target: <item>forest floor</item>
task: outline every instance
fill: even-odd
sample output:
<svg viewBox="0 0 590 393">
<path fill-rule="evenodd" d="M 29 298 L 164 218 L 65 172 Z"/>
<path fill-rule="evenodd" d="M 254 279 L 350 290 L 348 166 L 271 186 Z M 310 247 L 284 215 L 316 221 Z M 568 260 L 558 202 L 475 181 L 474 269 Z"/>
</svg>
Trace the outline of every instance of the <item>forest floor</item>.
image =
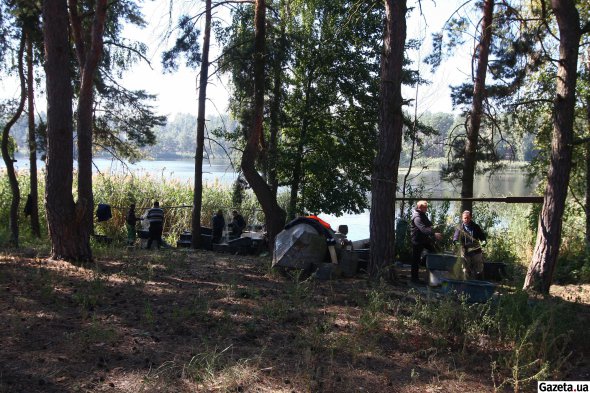
<svg viewBox="0 0 590 393">
<path fill-rule="evenodd" d="M 433 392 L 537 391 L 534 379 L 526 380 L 527 368 L 517 370 L 523 374 L 514 378 L 514 352 L 508 343 L 497 341 L 482 333 L 455 335 L 443 334 L 429 325 L 419 324 L 418 306 L 433 303 L 436 310 L 438 300 L 419 300 L 417 291 L 403 282 L 375 285 L 362 276 L 352 279 L 293 282 L 271 271 L 269 257 L 246 257 L 202 251 L 170 250 L 155 252 L 107 249 L 95 252 L 95 262 L 83 267 L 49 259 L 33 250 L 0 252 L 0 392 Z M 575 342 L 567 341 L 567 352 L 558 377 L 565 380 L 590 380 L 590 348 L 585 338 L 590 317 L 590 286 L 554 287 L 554 298 L 542 300 L 570 304 L 586 333 L 573 332 Z M 462 305 L 446 302 L 450 315 Z"/>
</svg>

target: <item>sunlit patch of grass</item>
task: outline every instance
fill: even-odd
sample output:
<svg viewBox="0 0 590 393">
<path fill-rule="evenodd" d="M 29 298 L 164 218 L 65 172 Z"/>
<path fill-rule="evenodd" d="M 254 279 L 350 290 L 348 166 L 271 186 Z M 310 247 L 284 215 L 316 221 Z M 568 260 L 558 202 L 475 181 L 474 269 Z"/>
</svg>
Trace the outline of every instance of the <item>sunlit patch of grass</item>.
<svg viewBox="0 0 590 393">
<path fill-rule="evenodd" d="M 232 345 L 222 349 L 218 347 L 208 348 L 195 354 L 191 354 L 187 361 L 178 356 L 165 362 L 156 368 L 151 370 L 145 378 L 148 383 L 159 381 L 159 385 L 167 385 L 173 381 L 184 380 L 188 382 L 188 386 L 193 385 L 197 390 L 230 392 L 240 391 L 257 380 L 260 374 L 260 357 L 234 360 L 231 353 Z"/>
</svg>

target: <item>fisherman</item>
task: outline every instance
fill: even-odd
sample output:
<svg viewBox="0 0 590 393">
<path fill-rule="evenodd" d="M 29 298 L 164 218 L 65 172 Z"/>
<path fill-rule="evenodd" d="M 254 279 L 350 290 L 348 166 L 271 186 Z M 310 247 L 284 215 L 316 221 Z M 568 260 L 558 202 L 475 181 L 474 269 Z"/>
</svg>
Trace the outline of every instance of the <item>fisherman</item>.
<svg viewBox="0 0 590 393">
<path fill-rule="evenodd" d="M 126 218 L 127 240 L 127 245 L 134 245 L 136 238 L 136 222 L 142 219 L 138 217 L 137 218 L 135 210 L 136 204 L 132 203 L 127 213 Z"/>
<path fill-rule="evenodd" d="M 423 200 L 417 202 L 416 208 L 413 210 L 410 224 L 413 256 L 411 270 L 411 281 L 416 284 L 425 285 L 426 283 L 419 279 L 419 267 L 423 251 L 436 252 L 434 240 L 442 240 L 442 234 L 434 231 L 432 227 L 432 223 L 429 219 L 426 214 L 428 207 L 428 203 Z"/>
<path fill-rule="evenodd" d="M 219 209 L 212 219 L 212 243 L 216 244 L 220 243 L 223 235 L 223 231 L 225 227 L 225 220 L 223 214 L 223 210 Z"/>
<path fill-rule="evenodd" d="M 462 222 L 456 228 L 453 238 L 453 243 L 461 245 L 461 255 L 463 258 L 463 270 L 465 278 L 471 280 L 476 279 L 480 279 L 483 271 L 483 258 L 482 245 L 486 240 L 486 236 L 480 226 L 473 221 L 471 212 L 467 210 L 462 213 Z"/>
<path fill-rule="evenodd" d="M 158 250 L 163 243 L 162 238 L 164 216 L 164 211 L 159 206 L 159 201 L 154 201 L 152 208 L 148 210 L 146 217 L 149 222 L 149 238 L 147 244 L 147 249 L 151 249 L 152 241 L 156 240 L 157 245 Z"/>
<path fill-rule="evenodd" d="M 232 235 L 236 236 L 240 236 L 245 228 L 246 226 L 246 222 L 242 215 L 238 213 L 238 211 L 237 210 L 233 210 L 232 214 L 233 218 L 231 222 L 228 226 L 231 230 Z"/>
</svg>

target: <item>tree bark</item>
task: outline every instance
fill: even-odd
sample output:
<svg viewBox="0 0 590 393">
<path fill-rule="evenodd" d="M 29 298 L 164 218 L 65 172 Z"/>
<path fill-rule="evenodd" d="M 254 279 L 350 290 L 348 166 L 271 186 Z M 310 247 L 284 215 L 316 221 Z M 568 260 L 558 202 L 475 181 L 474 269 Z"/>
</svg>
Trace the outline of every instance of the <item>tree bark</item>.
<svg viewBox="0 0 590 393">
<path fill-rule="evenodd" d="M 405 201 L 407 182 L 408 179 L 413 167 L 413 162 L 415 157 L 415 153 L 417 138 L 418 110 L 418 101 L 419 83 L 416 86 L 415 100 L 414 111 L 414 117 L 410 137 L 412 141 L 409 160 L 407 172 L 404 176 L 401 190 L 402 194 L 402 198 L 400 206 L 399 216 L 402 220 L 404 216 L 405 205 Z"/>
<path fill-rule="evenodd" d="M 272 100 L 270 106 L 270 124 L 269 128 L 270 133 L 269 138 L 267 159 L 267 180 L 275 199 L 276 198 L 278 189 L 277 168 L 277 153 L 279 129 L 281 121 L 282 88 L 283 80 L 283 64 L 286 56 L 285 51 L 286 32 L 285 21 L 288 14 L 287 7 L 284 0 L 281 0 L 279 5 L 280 19 L 280 31 L 278 40 L 277 57 L 274 64 L 273 71 L 273 85 Z"/>
<path fill-rule="evenodd" d="M 590 248 L 590 143 L 585 145 L 586 165 L 586 184 L 585 207 L 585 234 L 586 246 Z M 590 123 L 590 106 L 587 109 L 588 112 L 587 117 Z M 590 105 L 590 101 L 590 97 L 588 97 L 588 105 Z"/>
<path fill-rule="evenodd" d="M 49 232 L 52 244 L 51 257 L 55 259 L 62 259 L 84 261 L 92 258 L 88 234 L 83 222 L 83 209 L 77 208 L 72 196 L 73 136 L 72 91 L 69 52 L 70 54 L 68 13 L 66 0 L 43 0 L 43 26 L 45 50 L 45 62 L 47 105 L 47 152 L 46 171 L 47 169 L 45 199 Z"/>
<path fill-rule="evenodd" d="M 485 0 L 483 8 L 482 34 L 475 53 L 478 59 L 474 82 L 472 107 L 470 112 L 467 133 L 464 156 L 464 165 L 462 175 L 462 181 L 461 196 L 464 198 L 472 198 L 476 163 L 476 159 L 483 107 L 486 89 L 486 79 L 490 46 L 492 37 L 492 28 L 493 20 L 494 0 Z M 462 203 L 462 211 L 468 210 L 472 211 L 472 200 L 464 200 Z"/>
<path fill-rule="evenodd" d="M 590 247 L 590 143 L 585 143 L 586 165 L 586 182 L 585 205 L 585 238 L 587 247 Z M 590 92 L 588 92 L 585 97 L 586 105 L 586 118 L 588 131 L 590 131 Z M 586 54 L 587 52 L 587 57 L 585 66 L 586 68 L 586 73 L 590 79 L 590 48 L 588 48 Z"/>
<path fill-rule="evenodd" d="M 577 79 L 577 65 L 579 44 L 581 36 L 581 29 L 579 23 L 579 15 L 573 0 L 551 0 L 551 6 L 556 17 L 559 30 L 559 58 L 556 85 L 556 94 L 553 105 L 553 126 L 551 152 L 547 183 L 545 190 L 543 206 L 539 217 L 536 242 L 531 262 L 528 269 L 523 288 L 545 294 L 549 294 L 559 250 L 562 228 L 562 223 L 571 169 L 574 113 L 575 107 L 575 90 Z"/>
<path fill-rule="evenodd" d="M 32 234 L 38 238 L 41 236 L 39 218 L 38 193 L 37 153 L 37 149 L 34 110 L 34 79 L 33 52 L 32 48 L 33 44 L 33 40 L 29 32 L 26 37 L 27 54 L 26 58 L 27 66 L 27 77 L 28 125 L 28 139 L 29 157 L 30 179 L 30 197 L 32 201 L 30 215 Z"/>
<path fill-rule="evenodd" d="M 96 0 L 94 16 L 91 30 L 89 35 L 91 40 L 89 47 L 84 41 L 85 32 L 83 30 L 81 19 L 78 14 L 78 0 L 69 0 L 70 21 L 72 28 L 80 72 L 80 87 L 77 110 L 78 172 L 78 203 L 84 207 L 83 218 L 88 236 L 93 232 L 93 219 L 94 203 L 92 185 L 92 151 L 93 129 L 94 83 L 94 77 L 103 51 L 103 36 L 107 7 L 107 0 Z"/>
<path fill-rule="evenodd" d="M 279 122 L 281 107 L 281 95 L 282 74 L 281 63 L 279 62 L 275 65 L 273 83 L 273 93 L 270 111 L 270 132 L 268 148 L 268 155 L 267 175 L 268 183 L 275 198 L 278 190 L 277 169 L 277 143 L 279 131 L 280 121 Z"/>
<path fill-rule="evenodd" d="M 264 85 L 264 77 L 265 28 L 265 21 L 266 5 L 265 0 L 255 0 L 255 29 L 254 62 L 254 81 L 253 122 L 242 157 L 241 167 L 245 177 L 252 188 L 264 212 L 267 233 L 270 250 L 274 249 L 274 243 L 276 236 L 282 229 L 285 223 L 286 213 L 279 205 L 271 189 L 256 169 L 256 161 L 260 151 L 260 142 L 263 138 Z"/>
<path fill-rule="evenodd" d="M 3 128 L 1 148 L 3 159 L 5 163 L 12 196 L 9 217 L 10 241 L 14 247 L 19 247 L 19 241 L 18 209 L 20 202 L 20 193 L 19 186 L 15 171 L 13 157 L 9 155 L 8 144 L 10 135 L 10 131 L 12 127 L 20 117 L 23 111 L 26 100 L 26 86 L 23 67 L 24 67 L 23 59 L 26 39 L 24 31 L 22 31 L 20 44 L 18 52 L 18 64 L 17 64 L 20 83 L 20 99 L 18 107 L 13 115 Z"/>
<path fill-rule="evenodd" d="M 205 8 L 205 27 L 203 39 L 202 59 L 201 66 L 199 84 L 199 94 L 197 126 L 195 164 L 195 171 L 192 218 L 192 233 L 191 248 L 199 248 L 201 241 L 201 232 L 200 228 L 202 204 L 202 170 L 204 146 L 206 93 L 208 78 L 209 56 L 211 21 L 211 0 L 206 0 Z"/>
<path fill-rule="evenodd" d="M 314 72 L 310 69 L 308 76 L 307 82 L 305 86 L 304 112 L 302 118 L 301 127 L 295 160 L 293 167 L 293 178 L 291 186 L 290 199 L 288 213 L 288 220 L 291 220 L 295 218 L 298 212 L 298 199 L 301 182 L 305 174 L 303 169 L 304 159 L 304 150 L 307 138 L 307 132 L 309 125 L 309 119 L 305 114 L 309 112 L 310 101 L 310 97 Z"/>
<path fill-rule="evenodd" d="M 385 0 L 385 22 L 383 51 L 381 59 L 381 71 L 379 117 L 378 151 L 374 165 L 373 176 L 371 182 L 370 243 L 371 254 L 370 259 L 369 274 L 372 279 L 381 278 L 386 272 L 386 268 L 392 264 L 394 259 L 394 247 L 395 239 L 394 224 L 396 189 L 400 154 L 403 122 L 401 86 L 402 80 L 402 69 L 406 36 L 406 15 L 407 9 L 406 0 Z"/>
</svg>

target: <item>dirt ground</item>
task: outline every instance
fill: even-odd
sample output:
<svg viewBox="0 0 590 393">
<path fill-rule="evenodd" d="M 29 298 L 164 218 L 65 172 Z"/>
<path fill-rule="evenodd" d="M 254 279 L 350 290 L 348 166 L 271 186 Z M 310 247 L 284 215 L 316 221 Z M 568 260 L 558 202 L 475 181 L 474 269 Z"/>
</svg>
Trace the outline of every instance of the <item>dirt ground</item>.
<svg viewBox="0 0 590 393">
<path fill-rule="evenodd" d="M 393 301 L 384 306 L 377 301 L 377 292 L 364 277 L 326 281 L 292 282 L 270 270 L 270 258 L 238 256 L 202 251 L 170 250 L 150 253 L 138 250 L 119 251 L 112 249 L 98 254 L 94 263 L 82 268 L 66 262 L 49 260 L 33 251 L 0 254 L 0 392 L 433 392 L 492 392 L 510 377 L 499 368 L 493 372 L 492 362 L 503 350 L 502 343 L 479 342 L 457 343 L 445 341 L 413 322 L 410 315 L 415 293 L 404 282 L 386 286 Z M 555 287 L 552 293 L 569 302 L 577 302 L 587 318 L 590 301 L 590 287 L 586 286 Z M 564 378 L 572 380 L 590 380 L 588 351 L 580 349 L 567 360 L 572 364 Z M 512 384 L 504 383 L 499 391 L 514 391 Z"/>
</svg>

